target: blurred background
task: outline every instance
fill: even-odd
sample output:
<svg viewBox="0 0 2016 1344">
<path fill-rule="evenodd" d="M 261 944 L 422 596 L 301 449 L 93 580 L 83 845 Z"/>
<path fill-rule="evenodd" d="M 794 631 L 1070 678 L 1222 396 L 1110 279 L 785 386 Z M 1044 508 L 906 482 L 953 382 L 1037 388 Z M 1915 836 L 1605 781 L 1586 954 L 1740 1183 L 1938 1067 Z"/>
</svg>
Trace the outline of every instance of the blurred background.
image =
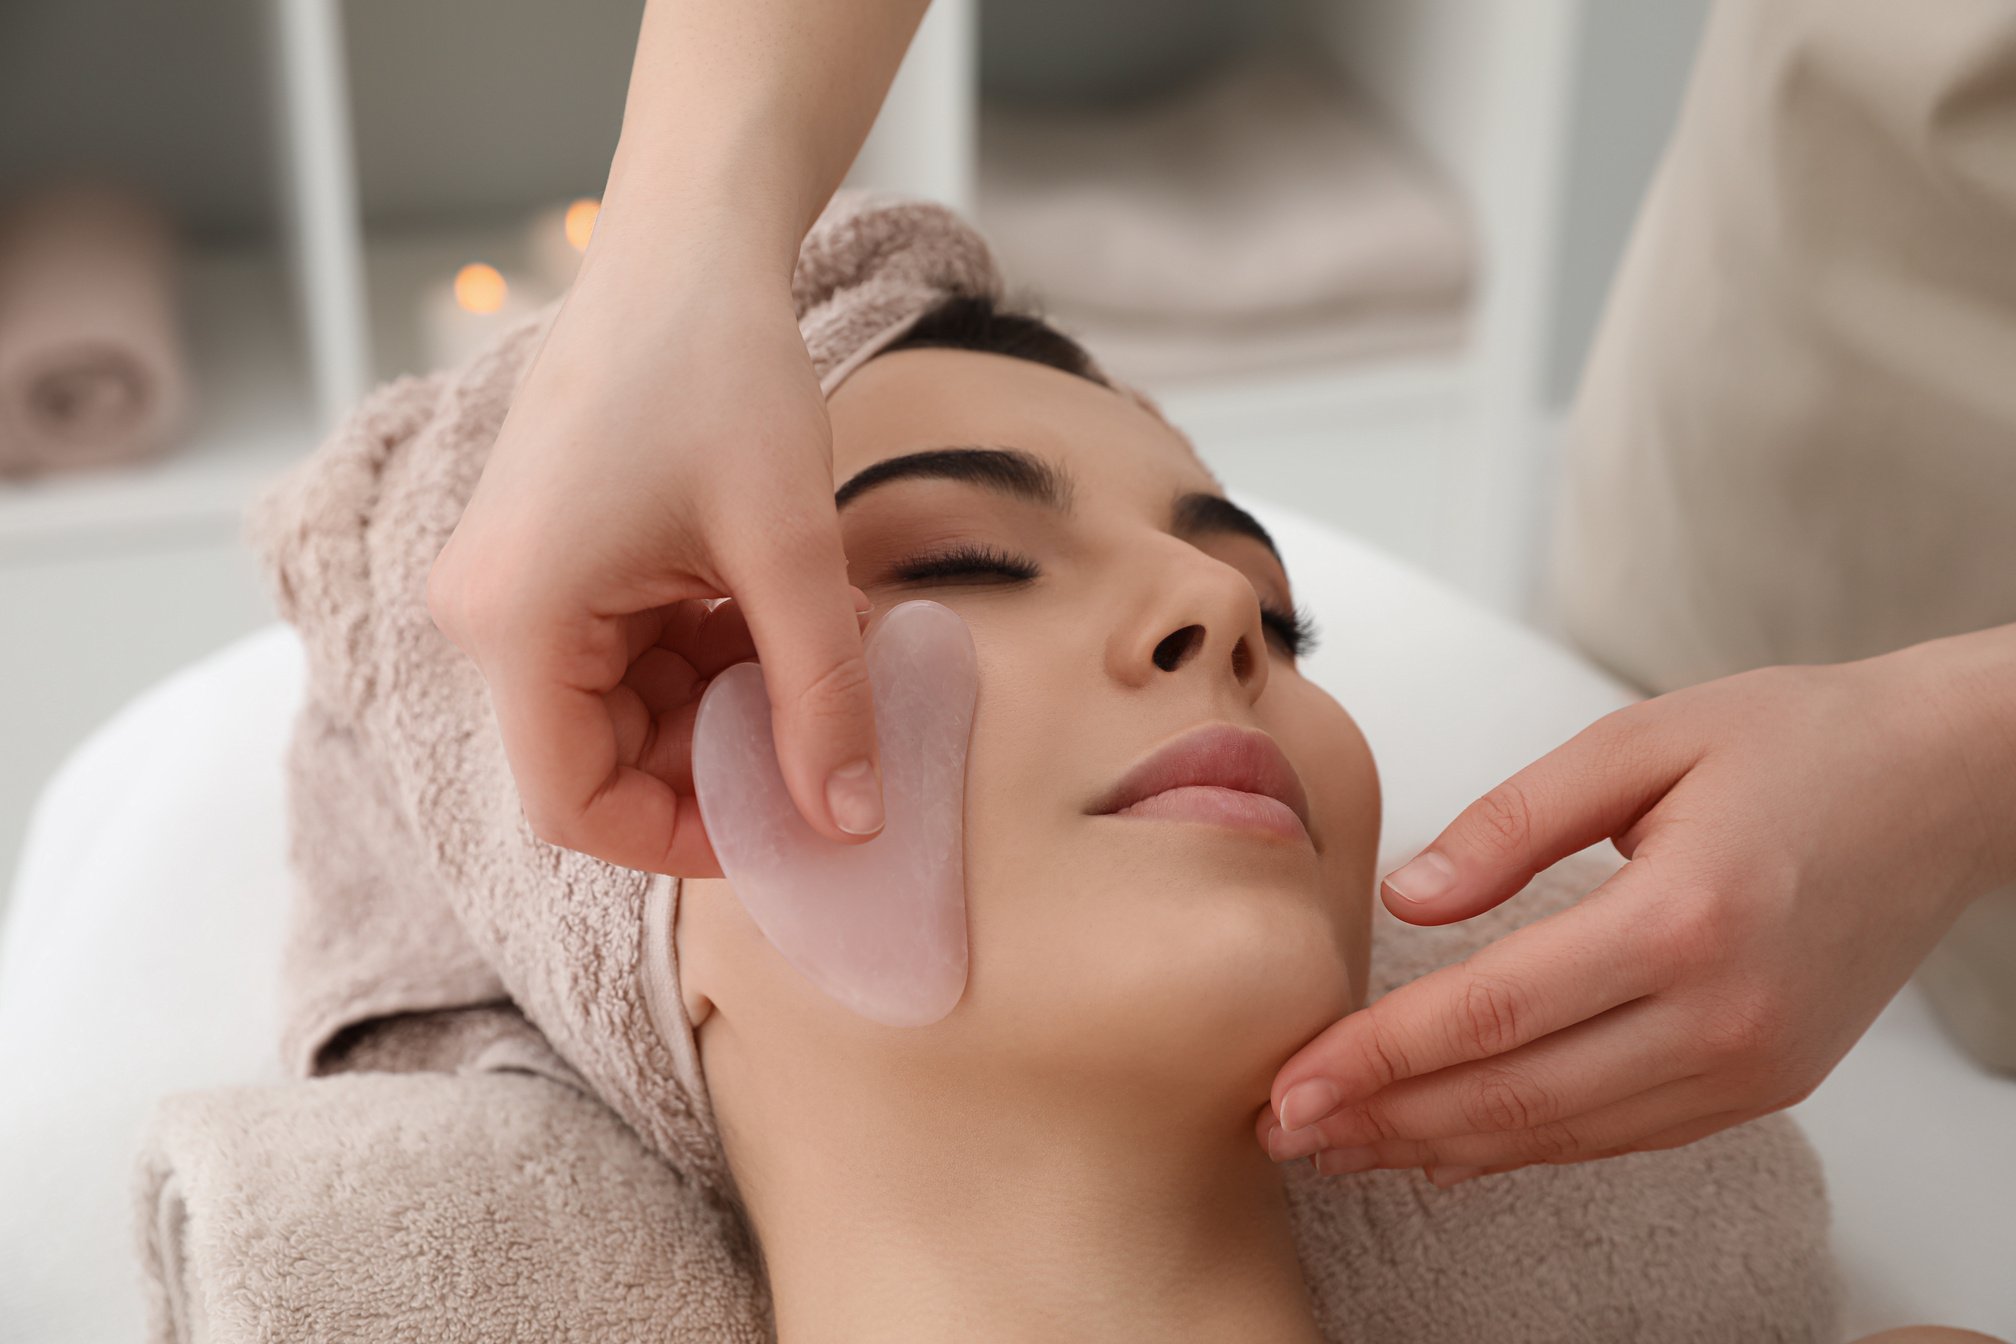
<svg viewBox="0 0 2016 1344">
<path fill-rule="evenodd" d="M 1025 295 L 1166 404 L 1228 484 L 1333 520 L 1456 582 L 1502 612 L 1527 619 L 1560 419 L 1635 209 L 1678 108 L 1706 0 L 1604 6 L 1587 0 L 936 0 L 851 180 L 935 196 L 975 214 Z M 617 133 L 641 0 L 564 5 L 524 0 L 9 0 L 0 15 L 0 426 L 0 874 L 10 874 L 36 791 L 69 749 L 140 689 L 272 617 L 239 531 L 242 506 L 379 380 L 459 360 L 515 315 L 560 293 L 589 231 Z"/>
</svg>

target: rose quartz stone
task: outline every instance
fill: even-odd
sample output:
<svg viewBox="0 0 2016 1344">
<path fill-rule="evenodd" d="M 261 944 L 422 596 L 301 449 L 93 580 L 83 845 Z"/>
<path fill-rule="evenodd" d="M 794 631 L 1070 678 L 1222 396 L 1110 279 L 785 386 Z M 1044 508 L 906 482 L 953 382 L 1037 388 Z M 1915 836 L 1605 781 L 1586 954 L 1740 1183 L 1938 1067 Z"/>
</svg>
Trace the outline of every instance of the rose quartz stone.
<svg viewBox="0 0 2016 1344">
<path fill-rule="evenodd" d="M 894 606 L 865 633 L 864 652 L 872 687 L 885 801 L 886 826 L 875 838 L 855 845 L 829 841 L 806 824 L 787 791 L 775 750 L 766 685 L 759 662 L 738 663 L 719 674 L 702 694 L 692 750 L 696 795 L 710 840 L 725 877 L 756 924 L 787 962 L 832 998 L 872 1021 L 892 1026 L 925 1026 L 949 1014 L 964 992 L 968 963 L 962 839 L 964 770 L 978 686 L 977 660 L 969 629 L 956 611 L 934 601 L 912 600 Z"/>
</svg>

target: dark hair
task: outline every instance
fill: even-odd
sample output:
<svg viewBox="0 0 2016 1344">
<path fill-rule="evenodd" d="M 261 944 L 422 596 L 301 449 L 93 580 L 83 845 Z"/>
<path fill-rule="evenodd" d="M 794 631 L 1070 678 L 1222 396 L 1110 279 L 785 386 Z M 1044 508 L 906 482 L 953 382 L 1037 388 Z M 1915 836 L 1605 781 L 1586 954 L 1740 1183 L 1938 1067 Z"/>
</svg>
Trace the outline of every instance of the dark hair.
<svg viewBox="0 0 2016 1344">
<path fill-rule="evenodd" d="M 877 354 L 917 348 L 954 348 L 1030 360 L 1110 387 L 1083 346 L 1031 311 L 1008 311 L 986 296 L 954 295 L 927 310 L 908 331 Z"/>
</svg>

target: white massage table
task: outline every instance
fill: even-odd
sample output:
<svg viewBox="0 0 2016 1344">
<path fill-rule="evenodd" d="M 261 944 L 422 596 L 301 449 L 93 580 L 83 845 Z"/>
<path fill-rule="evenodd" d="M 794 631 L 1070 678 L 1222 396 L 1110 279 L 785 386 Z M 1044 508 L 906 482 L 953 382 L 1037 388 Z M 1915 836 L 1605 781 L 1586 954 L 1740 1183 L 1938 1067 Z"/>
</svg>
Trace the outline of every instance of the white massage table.
<svg viewBox="0 0 2016 1344">
<path fill-rule="evenodd" d="M 45 789 L 31 825 L 0 947 L 0 1342 L 83 1344 L 140 1338 L 142 1313 L 128 1195 L 133 1141 L 154 1099 L 166 1092 L 276 1079 L 274 985 L 288 897 L 280 763 L 300 689 L 302 653 L 290 628 L 277 625 L 230 645 L 145 693 L 78 748 Z M 1263 501 L 1245 499 L 1274 533 L 1325 638 L 1306 668 L 1358 718 L 1380 763 L 1387 806 L 1384 862 L 1402 859 L 1486 788 L 1632 696 L 1572 654 L 1475 606 L 1448 587 L 1353 538 Z M 1839 1254 L 1851 1280 L 1850 1335 L 1923 1320 L 2016 1337 L 2016 1083 L 1977 1070 L 1946 1041 L 1915 986 L 1907 986 L 1819 1091 L 1796 1109 L 1830 1171 Z"/>
</svg>

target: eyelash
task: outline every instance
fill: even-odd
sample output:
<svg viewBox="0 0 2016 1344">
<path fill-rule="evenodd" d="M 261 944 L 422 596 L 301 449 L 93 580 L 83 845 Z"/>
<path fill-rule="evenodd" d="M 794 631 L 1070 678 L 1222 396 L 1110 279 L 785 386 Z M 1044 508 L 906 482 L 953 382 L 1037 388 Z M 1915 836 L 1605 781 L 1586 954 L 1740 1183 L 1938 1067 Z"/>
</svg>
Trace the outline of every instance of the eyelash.
<svg viewBox="0 0 2016 1344">
<path fill-rule="evenodd" d="M 937 555 L 908 562 L 897 569 L 892 577 L 899 581 L 914 582 L 981 572 L 999 573 L 1017 581 L 1030 581 L 1041 575 L 1033 563 L 980 544 L 963 543 Z M 1318 644 L 1318 631 L 1306 607 L 1286 611 L 1262 601 L 1263 625 L 1285 641 L 1293 658 L 1306 657 Z"/>
</svg>

